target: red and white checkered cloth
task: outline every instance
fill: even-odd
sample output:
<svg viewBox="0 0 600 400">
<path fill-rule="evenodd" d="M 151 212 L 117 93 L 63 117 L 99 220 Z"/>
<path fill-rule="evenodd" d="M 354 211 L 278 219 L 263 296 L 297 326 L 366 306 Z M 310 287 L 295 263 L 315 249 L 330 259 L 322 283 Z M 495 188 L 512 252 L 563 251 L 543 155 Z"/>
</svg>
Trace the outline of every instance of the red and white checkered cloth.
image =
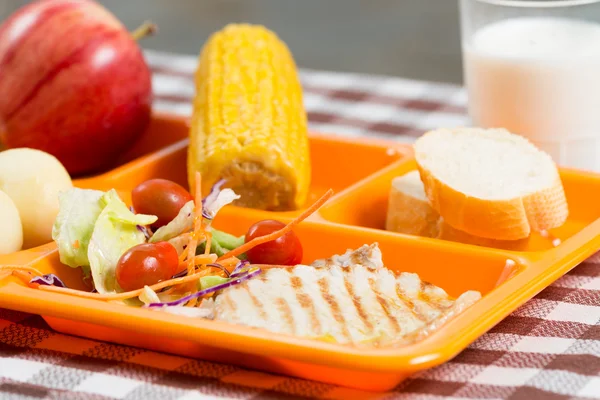
<svg viewBox="0 0 600 400">
<path fill-rule="evenodd" d="M 0 398 L 115 399 L 205 399 L 226 398 L 249 399 L 299 398 L 368 399 L 545 399 L 600 398 L 600 265 L 587 263 L 577 267 L 511 315 L 450 362 L 412 377 L 390 393 L 374 394 L 329 385 L 251 371 L 236 367 L 195 360 L 63 335 L 52 331 L 40 317 L 0 309 Z M 316 131 L 353 136 L 367 136 L 410 142 L 426 129 L 467 124 L 465 91 L 456 86 L 385 77 L 303 70 L 302 78 L 311 128 Z M 191 112 L 192 82 L 197 58 L 148 51 L 147 57 L 154 70 L 155 105 L 157 109 L 187 115 Z"/>
</svg>

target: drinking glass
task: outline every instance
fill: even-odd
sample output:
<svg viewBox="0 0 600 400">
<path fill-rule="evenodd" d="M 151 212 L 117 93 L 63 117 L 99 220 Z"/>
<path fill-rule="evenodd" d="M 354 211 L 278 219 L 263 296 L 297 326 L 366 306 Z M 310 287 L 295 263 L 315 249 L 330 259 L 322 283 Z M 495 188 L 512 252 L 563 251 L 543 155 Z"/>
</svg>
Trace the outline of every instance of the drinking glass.
<svg viewBox="0 0 600 400">
<path fill-rule="evenodd" d="M 565 166 L 600 171 L 600 0 L 521 1 L 517 0 L 460 0 L 461 27 L 464 79 L 468 91 L 470 119 L 473 125 L 485 128 L 502 127 L 526 137 L 543 150 L 550 154 L 557 163 Z"/>
</svg>

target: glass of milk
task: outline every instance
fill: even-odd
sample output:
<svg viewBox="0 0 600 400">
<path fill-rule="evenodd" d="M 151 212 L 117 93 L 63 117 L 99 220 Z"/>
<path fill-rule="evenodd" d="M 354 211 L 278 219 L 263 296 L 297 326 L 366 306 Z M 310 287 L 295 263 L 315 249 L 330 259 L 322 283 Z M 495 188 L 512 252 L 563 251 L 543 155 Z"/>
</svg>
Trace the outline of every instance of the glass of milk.
<svg viewBox="0 0 600 400">
<path fill-rule="evenodd" d="M 600 171 L 600 0 L 521 1 L 517 0 L 460 0 L 464 75 L 469 97 L 469 112 L 473 125 L 483 127 L 502 127 L 526 137 L 539 147 L 550 154 L 559 165 L 590 170 Z"/>
</svg>

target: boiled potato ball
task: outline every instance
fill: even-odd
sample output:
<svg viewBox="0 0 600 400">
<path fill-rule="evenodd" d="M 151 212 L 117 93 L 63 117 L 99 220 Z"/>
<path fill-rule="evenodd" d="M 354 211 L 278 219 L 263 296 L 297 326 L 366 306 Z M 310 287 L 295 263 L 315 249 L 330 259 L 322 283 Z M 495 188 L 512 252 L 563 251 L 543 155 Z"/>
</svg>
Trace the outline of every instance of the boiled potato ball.
<svg viewBox="0 0 600 400">
<path fill-rule="evenodd" d="M 18 148 L 0 152 L 0 189 L 12 199 L 19 212 L 23 230 L 23 248 L 35 247 L 51 241 L 52 226 L 59 210 L 58 193 L 72 187 L 71 177 L 61 163 L 53 156 L 42 151 L 26 148 Z"/>
<path fill-rule="evenodd" d="M 9 196 L 2 191 L 0 191 L 0 219 L 1 223 L 0 234 L 0 254 L 6 254 L 18 251 L 21 249 L 23 241 L 23 235 L 21 222 L 18 210 L 14 203 Z"/>
</svg>

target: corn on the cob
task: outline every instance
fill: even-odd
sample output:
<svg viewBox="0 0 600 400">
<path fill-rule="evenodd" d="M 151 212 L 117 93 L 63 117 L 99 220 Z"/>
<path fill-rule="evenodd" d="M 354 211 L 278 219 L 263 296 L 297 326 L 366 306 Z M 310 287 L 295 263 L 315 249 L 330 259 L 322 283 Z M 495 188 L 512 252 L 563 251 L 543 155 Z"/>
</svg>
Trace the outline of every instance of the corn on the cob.
<svg viewBox="0 0 600 400">
<path fill-rule="evenodd" d="M 248 207 L 271 210 L 292 210 L 302 207 L 306 200 L 310 178 L 310 164 L 305 111 L 303 105 L 301 87 L 293 58 L 287 46 L 273 33 L 263 26 L 241 25 L 229 25 L 209 38 L 200 55 L 199 65 L 196 75 L 196 94 L 193 105 L 188 158 L 188 174 L 191 188 L 193 184 L 195 171 L 201 171 L 203 193 L 207 193 L 216 181 L 223 178 L 227 180 L 226 186 L 235 190 L 241 197 L 237 204 Z"/>
</svg>

